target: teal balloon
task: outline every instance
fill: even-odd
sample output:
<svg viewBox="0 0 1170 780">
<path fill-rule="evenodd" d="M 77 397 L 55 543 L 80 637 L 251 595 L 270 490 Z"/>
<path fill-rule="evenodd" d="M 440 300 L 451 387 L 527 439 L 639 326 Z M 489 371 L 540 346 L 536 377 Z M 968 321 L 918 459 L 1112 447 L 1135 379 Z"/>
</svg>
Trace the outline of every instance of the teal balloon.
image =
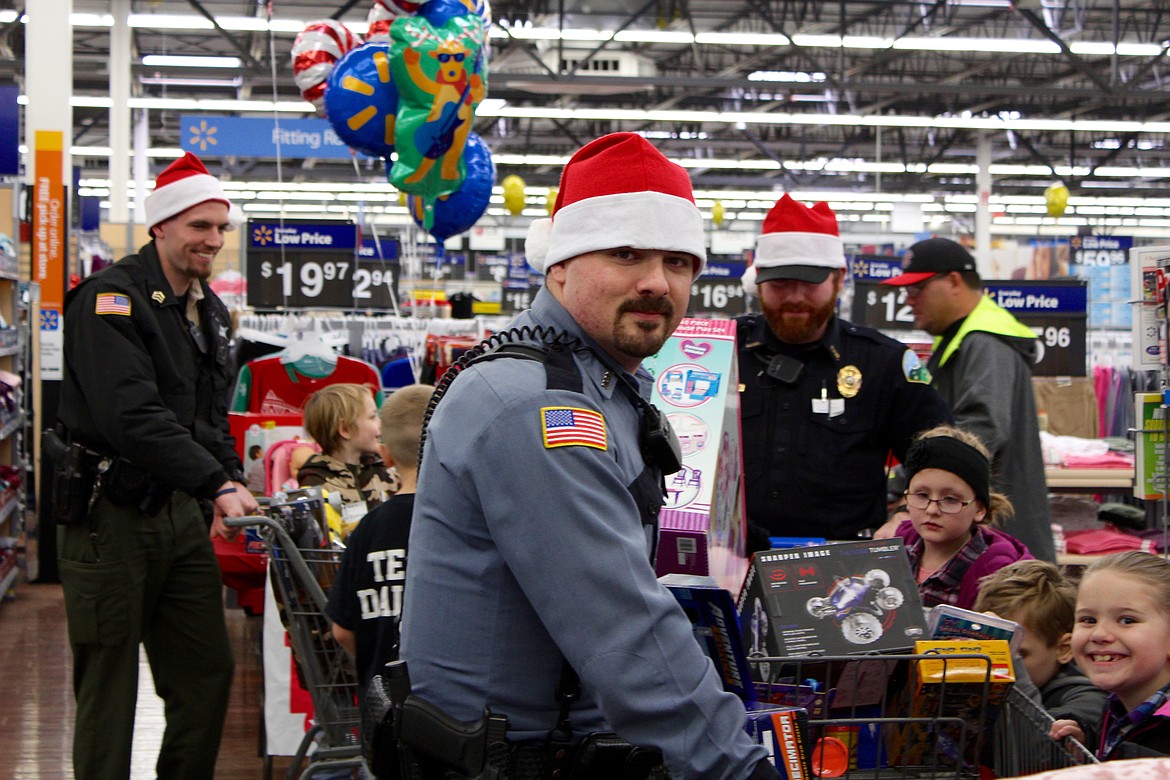
<svg viewBox="0 0 1170 780">
<path fill-rule="evenodd" d="M 391 76 L 390 63 L 390 46 L 386 43 L 367 43 L 347 52 L 335 65 L 329 76 L 324 97 L 326 114 L 335 132 L 347 145 L 372 156 L 389 158 L 395 149 L 394 134 L 398 105 L 398 91 Z"/>
<path fill-rule="evenodd" d="M 466 172 L 465 178 L 459 189 L 444 198 L 435 199 L 433 210 L 433 223 L 429 232 L 439 243 L 470 229 L 486 211 L 496 179 L 495 169 L 490 150 L 478 134 L 472 131 L 468 137 L 463 156 Z M 424 221 L 426 205 L 424 198 L 417 195 L 407 195 L 407 205 L 416 224 L 425 230 Z"/>
</svg>

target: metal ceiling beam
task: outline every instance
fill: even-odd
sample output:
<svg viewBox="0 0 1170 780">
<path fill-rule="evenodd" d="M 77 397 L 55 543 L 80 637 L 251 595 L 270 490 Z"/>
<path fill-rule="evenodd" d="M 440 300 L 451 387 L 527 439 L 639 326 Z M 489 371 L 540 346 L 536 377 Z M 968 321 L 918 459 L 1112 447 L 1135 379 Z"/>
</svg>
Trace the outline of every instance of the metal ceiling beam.
<svg viewBox="0 0 1170 780">
<path fill-rule="evenodd" d="M 190 6 L 212 23 L 215 31 L 230 44 L 238 52 L 245 63 L 250 67 L 257 68 L 261 67 L 261 63 L 252 55 L 251 51 L 227 31 L 220 26 L 214 15 L 209 12 L 198 0 L 187 0 Z"/>
<path fill-rule="evenodd" d="M 1107 94 L 1112 91 L 1112 87 L 1105 81 L 1081 58 L 1072 51 L 1062 37 L 1056 33 L 1030 9 L 1020 7 L 1017 3 L 1015 10 L 1045 37 L 1057 44 L 1065 58 L 1083 75 L 1097 85 L 1102 92 Z"/>
</svg>

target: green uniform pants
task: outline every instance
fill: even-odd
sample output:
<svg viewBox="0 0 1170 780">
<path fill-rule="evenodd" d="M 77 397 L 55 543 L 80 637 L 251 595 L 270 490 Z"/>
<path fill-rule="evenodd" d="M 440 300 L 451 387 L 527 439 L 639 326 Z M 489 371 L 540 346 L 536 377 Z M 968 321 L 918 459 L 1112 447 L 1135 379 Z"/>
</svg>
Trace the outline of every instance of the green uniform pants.
<svg viewBox="0 0 1170 780">
<path fill-rule="evenodd" d="M 129 777 L 139 670 L 139 644 L 144 644 L 157 692 L 165 704 L 166 728 L 157 765 L 158 778 L 213 778 L 233 672 L 233 662 L 224 619 L 220 573 L 199 504 L 187 494 L 177 493 L 157 515 L 149 516 L 132 507 L 118 507 L 101 498 L 85 524 L 59 528 L 59 563 L 74 661 L 73 682 L 77 704 L 73 757 L 77 780 L 124 780 Z"/>
</svg>

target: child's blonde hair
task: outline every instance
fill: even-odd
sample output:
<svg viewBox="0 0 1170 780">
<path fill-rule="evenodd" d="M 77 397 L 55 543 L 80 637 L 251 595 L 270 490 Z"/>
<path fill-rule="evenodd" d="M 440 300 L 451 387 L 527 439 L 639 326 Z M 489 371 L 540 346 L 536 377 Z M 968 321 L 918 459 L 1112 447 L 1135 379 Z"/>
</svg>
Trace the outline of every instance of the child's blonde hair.
<svg viewBox="0 0 1170 780">
<path fill-rule="evenodd" d="M 354 429 L 365 412 L 366 398 L 372 398 L 370 389 L 362 384 L 339 383 L 326 386 L 310 395 L 306 402 L 304 409 L 303 423 L 305 430 L 320 446 L 325 453 L 330 454 L 337 452 L 341 448 L 342 440 L 340 431 L 342 424 Z"/>
<path fill-rule="evenodd" d="M 384 402 L 380 412 L 382 423 L 382 442 L 396 467 L 415 470 L 418 466 L 419 446 L 424 416 L 435 386 L 424 384 L 415 384 L 398 389 Z"/>
<path fill-rule="evenodd" d="M 947 437 L 955 439 L 973 448 L 985 457 L 990 463 L 991 457 L 990 451 L 984 443 L 977 435 L 953 426 L 945 425 L 940 425 L 922 432 L 915 436 L 915 440 L 937 437 Z M 1005 494 L 991 490 L 989 494 L 989 502 L 986 513 L 976 524 L 996 526 L 1010 518 L 1014 515 L 1014 508 L 1010 500 Z"/>
<path fill-rule="evenodd" d="M 1058 645 L 1064 636 L 1072 631 L 1074 625 L 1076 592 L 1075 584 L 1064 578 L 1057 565 L 1041 560 L 1024 560 L 1010 564 L 980 580 L 978 593 L 973 609 L 980 612 L 990 612 L 1025 625 L 1027 629 L 1037 635 L 1050 647 Z"/>
<path fill-rule="evenodd" d="M 1170 562 L 1160 556 L 1141 551 L 1132 550 L 1106 556 L 1096 560 L 1085 569 L 1082 576 L 1082 583 L 1089 575 L 1101 572 L 1112 572 L 1129 575 L 1148 584 L 1155 591 L 1155 601 L 1166 617 L 1170 619 Z"/>
</svg>

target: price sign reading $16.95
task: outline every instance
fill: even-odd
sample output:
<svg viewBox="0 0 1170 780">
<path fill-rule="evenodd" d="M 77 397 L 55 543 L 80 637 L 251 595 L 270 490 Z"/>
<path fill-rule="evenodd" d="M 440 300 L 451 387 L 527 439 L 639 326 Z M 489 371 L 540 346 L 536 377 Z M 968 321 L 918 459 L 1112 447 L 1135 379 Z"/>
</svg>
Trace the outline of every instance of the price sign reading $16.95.
<svg viewBox="0 0 1170 780">
<path fill-rule="evenodd" d="M 740 279 L 727 279 L 715 277 L 700 277 L 693 282 L 691 288 L 691 298 L 688 313 L 721 314 L 732 317 L 746 313 L 744 293 Z"/>
</svg>

